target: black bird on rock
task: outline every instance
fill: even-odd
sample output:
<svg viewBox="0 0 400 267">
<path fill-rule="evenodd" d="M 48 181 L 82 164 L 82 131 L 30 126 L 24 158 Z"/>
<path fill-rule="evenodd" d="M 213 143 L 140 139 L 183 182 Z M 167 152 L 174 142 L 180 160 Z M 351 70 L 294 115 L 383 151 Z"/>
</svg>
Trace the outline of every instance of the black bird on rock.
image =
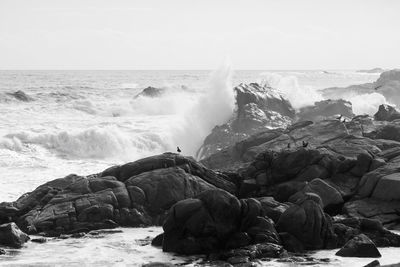
<svg viewBox="0 0 400 267">
<path fill-rule="evenodd" d="M 304 141 L 302 141 L 302 145 L 305 149 L 307 147 L 309 143 Z"/>
<path fill-rule="evenodd" d="M 180 150 L 179 146 L 177 146 L 177 152 L 180 153 L 181 153 L 181 148 Z"/>
</svg>

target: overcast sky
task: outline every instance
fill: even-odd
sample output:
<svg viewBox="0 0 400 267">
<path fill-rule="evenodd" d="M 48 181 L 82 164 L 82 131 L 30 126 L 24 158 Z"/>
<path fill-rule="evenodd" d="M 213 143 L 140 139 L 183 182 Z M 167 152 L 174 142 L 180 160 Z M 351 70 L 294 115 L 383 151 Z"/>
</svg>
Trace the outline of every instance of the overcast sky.
<svg viewBox="0 0 400 267">
<path fill-rule="evenodd" d="M 63 1 L 55 0 L 0 0 L 0 69 L 213 69 L 227 56 L 235 69 L 354 69 L 380 67 L 387 68 L 400 67 L 400 0 L 244 0 L 126 0 Z"/>
</svg>

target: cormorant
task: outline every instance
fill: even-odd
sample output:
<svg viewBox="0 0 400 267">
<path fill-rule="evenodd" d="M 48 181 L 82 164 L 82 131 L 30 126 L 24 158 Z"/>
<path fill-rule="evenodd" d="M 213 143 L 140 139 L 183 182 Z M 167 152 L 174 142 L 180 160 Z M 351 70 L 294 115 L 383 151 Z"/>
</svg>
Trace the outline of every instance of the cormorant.
<svg viewBox="0 0 400 267">
<path fill-rule="evenodd" d="M 288 149 L 292 148 L 291 147 L 290 143 L 288 143 L 287 146 Z"/>
<path fill-rule="evenodd" d="M 179 146 L 177 146 L 177 152 L 180 153 L 181 153 L 181 148 L 180 150 Z"/>
</svg>

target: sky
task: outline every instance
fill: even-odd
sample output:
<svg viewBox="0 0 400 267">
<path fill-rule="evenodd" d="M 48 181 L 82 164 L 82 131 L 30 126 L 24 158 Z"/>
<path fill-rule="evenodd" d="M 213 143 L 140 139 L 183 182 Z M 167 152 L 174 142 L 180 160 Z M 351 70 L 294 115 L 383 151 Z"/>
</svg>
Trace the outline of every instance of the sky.
<svg viewBox="0 0 400 267">
<path fill-rule="evenodd" d="M 400 0 L 190 0 L 94 0 L 0 0 L 0 69 L 213 69 L 228 57 L 234 69 L 282 70 L 309 69 L 367 69 L 375 67 L 395 68 L 400 66 Z"/>
</svg>

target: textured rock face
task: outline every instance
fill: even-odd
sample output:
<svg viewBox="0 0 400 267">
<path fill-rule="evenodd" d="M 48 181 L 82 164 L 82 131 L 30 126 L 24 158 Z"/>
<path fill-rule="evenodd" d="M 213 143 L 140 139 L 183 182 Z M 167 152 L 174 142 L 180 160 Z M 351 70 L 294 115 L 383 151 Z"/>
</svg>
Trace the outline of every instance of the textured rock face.
<svg viewBox="0 0 400 267">
<path fill-rule="evenodd" d="M 206 137 L 204 142 L 198 153 L 198 158 L 204 158 L 224 148 L 248 137 L 253 134 L 269 128 L 276 128 L 291 124 L 292 120 L 295 115 L 295 111 L 288 100 L 283 97 L 277 90 L 266 85 L 261 85 L 257 83 L 251 83 L 249 84 L 241 84 L 234 88 L 236 94 L 237 112 L 231 120 L 222 126 L 216 126 L 210 135 Z"/>
<path fill-rule="evenodd" d="M 304 120 L 317 121 L 327 119 L 332 119 L 340 115 L 350 119 L 354 117 L 354 114 L 352 110 L 352 106 L 351 102 L 340 99 L 338 100 L 326 100 L 317 102 L 312 106 L 305 107 L 300 109 L 297 115 L 299 121 L 306 121 Z"/>
<path fill-rule="evenodd" d="M 206 190 L 217 188 L 211 183 L 219 184 L 226 190 L 235 191 L 235 185 L 224 176 L 207 169 L 190 158 L 171 153 L 167 153 L 108 169 L 99 175 L 94 175 L 86 177 L 72 175 L 46 183 L 30 193 L 24 195 L 14 203 L 0 203 L 0 219 L 5 222 L 11 220 L 17 222 L 19 226 L 31 232 L 64 233 L 103 228 L 111 228 L 118 225 L 125 226 L 134 226 L 158 224 L 162 224 L 165 214 L 172 205 L 181 200 L 192 197 Z"/>
<path fill-rule="evenodd" d="M 373 241 L 365 235 L 361 234 L 356 236 L 352 239 L 347 242 L 336 254 L 336 255 L 344 257 L 370 257 L 372 258 L 377 257 L 381 257 L 380 253 L 376 247 Z"/>
<path fill-rule="evenodd" d="M 398 119 L 400 119 L 400 112 L 399 112 L 393 107 L 389 105 L 380 105 L 379 108 L 378 112 L 375 114 L 374 115 L 374 119 L 378 121 L 392 121 Z"/>
<path fill-rule="evenodd" d="M 16 248 L 20 248 L 25 242 L 29 240 L 29 239 L 28 235 L 21 231 L 15 223 L 6 223 L 8 224 L 4 224 L 0 225 L 0 245 L 10 246 L 11 247 Z"/>
<path fill-rule="evenodd" d="M 280 243 L 279 236 L 275 229 L 273 221 L 263 214 L 262 204 L 257 200 L 253 199 L 244 199 L 239 201 L 235 196 L 221 190 L 209 190 L 202 193 L 193 199 L 187 199 L 179 202 L 172 207 L 164 224 L 163 250 L 176 252 L 186 254 L 192 254 L 207 253 L 221 249 L 237 248 L 257 243 L 263 243 L 267 242 L 276 244 Z"/>
<path fill-rule="evenodd" d="M 303 198 L 298 200 L 295 204 L 288 208 L 281 216 L 277 224 L 277 228 L 279 232 L 286 232 L 294 236 L 303 244 L 306 249 L 311 249 L 332 248 L 336 247 L 335 239 L 336 239 L 329 216 L 325 214 L 322 209 L 322 200 L 316 195 L 308 192 Z"/>
</svg>

